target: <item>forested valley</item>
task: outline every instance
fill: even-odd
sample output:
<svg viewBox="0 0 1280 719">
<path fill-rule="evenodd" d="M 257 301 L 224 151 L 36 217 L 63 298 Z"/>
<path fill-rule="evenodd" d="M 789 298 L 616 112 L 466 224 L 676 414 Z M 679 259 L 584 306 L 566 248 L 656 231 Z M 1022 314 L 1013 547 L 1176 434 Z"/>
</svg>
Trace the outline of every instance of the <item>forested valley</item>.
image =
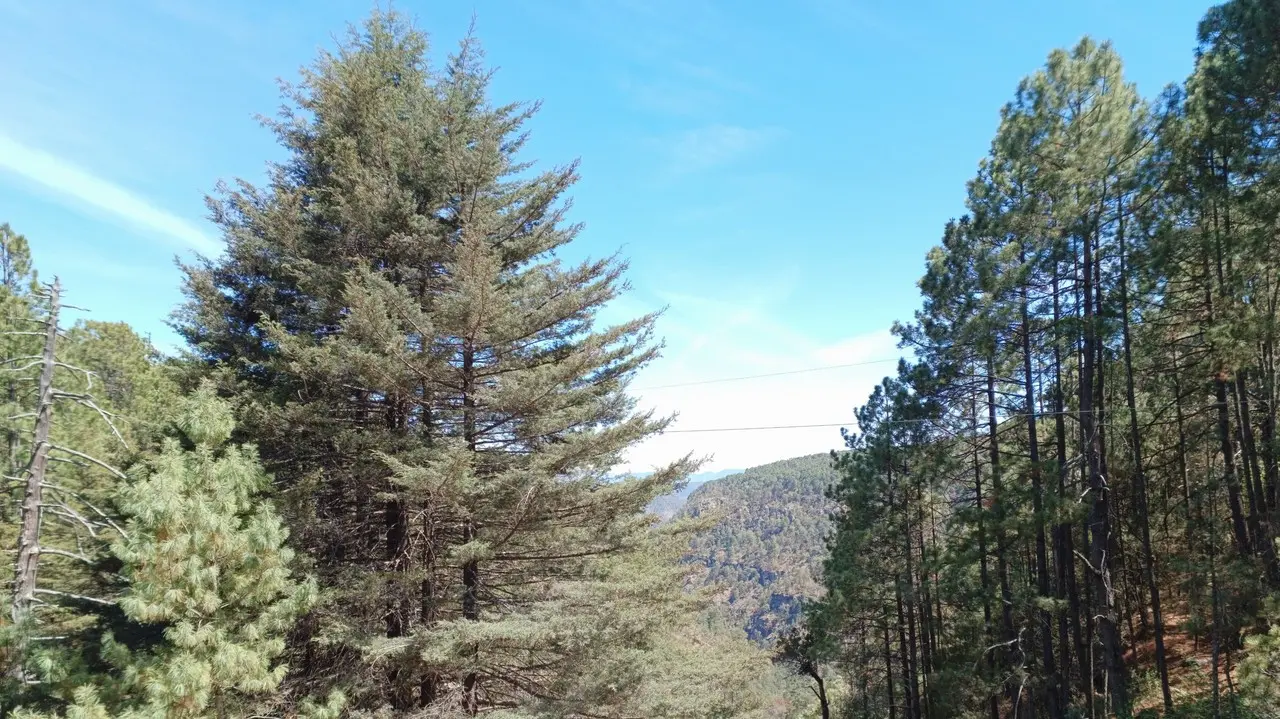
<svg viewBox="0 0 1280 719">
<path fill-rule="evenodd" d="M 627 450 L 672 425 L 637 401 L 630 380 L 661 356 L 658 314 L 607 324 L 601 312 L 628 289 L 621 256 L 569 263 L 558 254 L 581 233 L 568 208 L 578 165 L 537 166 L 523 152 L 537 104 L 490 97 L 491 68 L 470 36 L 439 66 L 428 62 L 428 37 L 403 15 L 378 10 L 283 88 L 284 109 L 264 122 L 282 149 L 264 184 L 220 183 L 207 205 L 225 249 L 181 265 L 185 300 L 170 317 L 186 347 L 166 355 L 126 324 L 77 319 L 76 290 L 38 272 L 41 240 L 0 224 L 0 396 L 6 487 L 0 530 L 13 578 L 0 628 L 0 715 L 34 719 L 491 717 L 495 719 L 782 718 L 1280 717 L 1280 368 L 1280 6 L 1272 0 L 1230 0 L 1203 17 L 1192 77 L 1152 98 L 1141 97 L 1111 45 L 1085 38 L 1025 78 L 999 114 L 999 129 L 967 190 L 967 214 L 946 224 L 920 279 L 921 309 L 893 328 L 905 358 L 868 398 L 838 453 L 783 460 L 683 491 L 701 460 L 692 454 L 646 475 L 617 472 Z"/>
</svg>

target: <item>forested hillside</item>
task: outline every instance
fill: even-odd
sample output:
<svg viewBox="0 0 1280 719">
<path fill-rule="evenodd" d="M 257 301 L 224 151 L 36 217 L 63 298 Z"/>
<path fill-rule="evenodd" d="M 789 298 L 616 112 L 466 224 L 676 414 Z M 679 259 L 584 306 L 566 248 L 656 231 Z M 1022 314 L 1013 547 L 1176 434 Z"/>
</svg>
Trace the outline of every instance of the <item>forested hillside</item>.
<svg viewBox="0 0 1280 719">
<path fill-rule="evenodd" d="M 714 526 L 693 536 L 686 559 L 699 569 L 690 582 L 697 587 L 710 587 L 734 627 L 743 627 L 750 639 L 767 646 L 798 619 L 803 600 L 819 598 L 824 590 L 820 581 L 825 539 L 831 528 L 829 514 L 833 505 L 824 495 L 836 478 L 832 457 L 825 453 L 771 463 L 710 482 L 692 494 L 679 516 L 715 520 Z"/>
<path fill-rule="evenodd" d="M 1274 598 L 1280 586 L 1277 540 L 1280 445 L 1276 438 L 1280 277 L 1280 5 L 1268 0 L 1236 0 L 1211 10 L 1201 22 L 1194 74 L 1181 86 L 1145 100 L 1126 79 L 1116 49 L 1089 39 L 1051 54 L 1045 66 L 1024 79 L 1003 111 L 990 151 L 967 188 L 968 215 L 947 224 L 920 281 L 923 309 L 894 330 L 915 358 L 877 388 L 859 414 L 834 496 L 842 508 L 825 567 L 826 597 L 808 613 L 806 631 L 786 647 L 798 667 L 822 666 L 853 688 L 840 710 L 849 716 L 934 717 L 1127 716 L 1140 711 L 1216 716 L 1276 716 L 1280 705 L 1280 642 Z"/>
</svg>

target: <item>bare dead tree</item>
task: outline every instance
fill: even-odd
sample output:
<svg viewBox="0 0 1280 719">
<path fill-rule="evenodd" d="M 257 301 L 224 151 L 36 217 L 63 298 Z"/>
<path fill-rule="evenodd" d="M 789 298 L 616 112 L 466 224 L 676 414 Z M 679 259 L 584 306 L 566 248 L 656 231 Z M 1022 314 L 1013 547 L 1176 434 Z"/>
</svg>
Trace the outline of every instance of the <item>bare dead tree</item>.
<svg viewBox="0 0 1280 719">
<path fill-rule="evenodd" d="M 73 490 L 50 482 L 48 469 L 51 461 L 68 461 L 83 465 L 95 465 L 122 479 L 124 475 L 109 464 L 86 453 L 56 444 L 51 437 L 52 422 L 56 403 L 70 401 L 92 410 L 103 419 L 120 442 L 125 442 L 113 423 L 111 414 L 100 407 L 90 393 L 93 373 L 58 360 L 57 343 L 60 334 L 59 319 L 63 307 L 60 283 L 56 277 L 41 293 L 47 307 L 38 332 L 17 331 L 22 334 L 38 334 L 44 338 L 40 355 L 5 359 L 5 371 L 18 372 L 39 369 L 34 428 L 29 458 L 20 474 L 5 479 L 24 485 L 11 604 L 11 618 L 18 629 L 15 676 L 26 681 L 27 675 L 22 663 L 29 641 L 29 628 L 37 622 L 33 612 L 45 597 L 111 605 L 109 600 L 39 587 L 38 580 L 41 558 L 45 555 L 60 556 L 91 564 L 94 560 L 84 551 L 70 551 L 41 545 L 42 520 L 49 516 L 69 524 L 98 540 L 105 530 L 123 535 L 123 531 L 109 515 Z M 84 392 L 64 392 L 55 386 L 55 371 L 59 367 L 83 376 L 86 387 Z"/>
</svg>

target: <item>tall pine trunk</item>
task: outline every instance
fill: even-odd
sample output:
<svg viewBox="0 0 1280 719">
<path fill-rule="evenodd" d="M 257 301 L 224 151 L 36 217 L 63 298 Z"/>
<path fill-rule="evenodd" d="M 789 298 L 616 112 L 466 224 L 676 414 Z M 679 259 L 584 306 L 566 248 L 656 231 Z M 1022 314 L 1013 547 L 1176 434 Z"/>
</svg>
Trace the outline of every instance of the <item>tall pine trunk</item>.
<svg viewBox="0 0 1280 719">
<path fill-rule="evenodd" d="M 976 397 L 971 397 L 971 433 L 974 444 L 972 457 L 975 498 L 975 508 L 977 519 L 977 538 L 979 557 L 979 573 L 984 623 L 984 636 L 987 648 L 984 653 L 989 671 L 995 671 L 997 664 L 995 656 L 991 603 L 991 585 L 988 566 L 988 553 L 986 539 L 986 528 L 982 473 L 978 440 L 978 421 Z M 990 719 L 999 719 L 998 696 L 993 692 L 988 699 Z"/>
<path fill-rule="evenodd" d="M 1031 326 L 1028 291 L 1025 282 L 1021 288 L 1021 333 L 1026 410 L 1025 417 L 1027 430 L 1035 530 L 1035 557 L 1037 593 L 1046 601 L 1052 594 L 1047 553 L 1044 502 L 1037 430 L 1038 414 L 1036 410 L 1035 380 L 1031 350 Z M 1059 719 L 1062 715 L 1062 708 L 1059 704 L 1059 678 L 1057 674 L 1052 633 L 1052 618 L 1048 610 L 1043 608 L 1038 611 L 1039 639 L 1042 664 L 1046 679 L 1045 702 L 1050 719 Z M 1023 249 L 1020 259 L 1024 264 L 1027 258 Z"/>
<path fill-rule="evenodd" d="M 1079 593 L 1076 586 L 1071 524 L 1060 521 L 1054 528 L 1055 560 L 1058 599 L 1067 601 L 1067 611 L 1058 613 L 1059 649 L 1062 675 L 1061 690 L 1061 706 L 1065 707 L 1070 705 L 1071 639 L 1076 647 L 1081 646 Z M 1054 400 L 1057 483 L 1057 500 L 1060 506 L 1067 506 L 1067 481 L 1068 475 L 1067 450 L 1066 410 L 1063 382 L 1061 340 L 1061 315 L 1058 267 L 1055 262 L 1052 284 L 1054 333 Z M 1082 659 L 1078 651 L 1077 658 Z"/>
<path fill-rule="evenodd" d="M 1010 659 L 1016 638 L 1012 613 L 1013 599 L 1009 576 L 1006 535 L 1004 527 L 1004 501 L 1001 472 L 1001 461 L 998 437 L 998 425 L 995 394 L 995 370 L 993 358 L 989 355 L 986 362 L 989 459 L 991 467 L 992 504 L 995 517 L 997 577 L 1000 585 L 1002 642 L 1000 666 L 1007 674 L 1012 664 Z M 1017 690 L 1010 675 L 1006 682 L 1006 694 L 1016 713 Z"/>
<path fill-rule="evenodd" d="M 1110 491 L 1102 471 L 1100 423 L 1094 421 L 1103 408 L 1095 403 L 1095 374 L 1101 375 L 1094 362 L 1099 348 L 1097 319 L 1094 306 L 1095 270 L 1093 236 L 1086 236 L 1083 243 L 1084 255 L 1082 263 L 1084 275 L 1082 294 L 1084 320 L 1080 396 L 1080 421 L 1085 441 L 1085 464 L 1088 476 L 1091 505 L 1088 522 L 1090 538 L 1090 571 L 1093 601 L 1098 603 L 1097 610 L 1092 612 L 1103 654 L 1103 661 L 1113 713 L 1125 713 L 1129 707 L 1115 606 L 1115 593 L 1110 570 L 1108 554 L 1112 544 L 1109 499 Z"/>
<path fill-rule="evenodd" d="M 1231 516 L 1233 535 L 1240 556 L 1248 556 L 1251 552 L 1251 543 L 1243 509 L 1239 479 L 1236 469 L 1235 451 L 1230 424 L 1230 409 L 1228 401 L 1225 370 L 1220 367 L 1215 370 L 1213 382 L 1218 437 L 1223 461 L 1223 480 L 1227 490 L 1227 500 Z M 1216 320 L 1213 284 L 1214 273 L 1211 268 L 1208 247 L 1202 249 L 1204 301 L 1207 326 L 1213 327 Z M 1213 206 L 1211 219 L 1214 245 L 1218 243 L 1219 223 L 1217 208 Z M 1215 163 L 1210 159 L 1211 166 Z"/>
<path fill-rule="evenodd" d="M 1171 711 L 1173 706 L 1168 674 L 1160 593 L 1156 578 L 1154 556 L 1151 543 L 1147 486 L 1145 472 L 1142 437 L 1137 411 L 1133 364 L 1129 292 L 1128 263 L 1122 213 L 1118 232 L 1120 272 L 1121 319 L 1126 388 L 1133 466 L 1133 485 L 1135 504 L 1135 520 L 1138 524 L 1142 549 L 1143 573 L 1149 594 L 1155 649 L 1155 657 L 1165 711 Z"/>
<path fill-rule="evenodd" d="M 897 711 L 894 680 L 893 662 L 887 616 L 882 625 L 883 650 L 886 678 L 886 688 L 889 719 L 897 719 Z"/>
</svg>

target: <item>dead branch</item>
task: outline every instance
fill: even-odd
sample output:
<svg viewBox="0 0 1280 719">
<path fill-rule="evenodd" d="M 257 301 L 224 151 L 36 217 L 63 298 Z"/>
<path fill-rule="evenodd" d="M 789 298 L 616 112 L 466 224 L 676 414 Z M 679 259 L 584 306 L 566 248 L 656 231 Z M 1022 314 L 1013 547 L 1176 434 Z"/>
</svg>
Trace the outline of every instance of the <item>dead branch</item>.
<svg viewBox="0 0 1280 719">
<path fill-rule="evenodd" d="M 109 516 L 80 494 L 66 488 L 48 483 L 44 483 L 44 487 L 52 491 L 68 495 L 78 500 L 90 509 L 101 518 L 109 526 L 124 538 L 128 539 L 128 534 L 116 523 Z"/>
<path fill-rule="evenodd" d="M 93 564 L 93 560 L 88 556 L 55 548 L 41 546 L 37 549 L 37 553 L 42 555 L 46 554 L 66 557 L 78 560 L 87 564 Z"/>
<path fill-rule="evenodd" d="M 82 601 L 86 601 L 105 606 L 115 606 L 116 602 L 89 596 L 40 588 L 33 589 L 35 594 L 60 597 Z"/>
<path fill-rule="evenodd" d="M 92 456 L 54 443 L 49 443 L 50 449 L 64 452 L 91 462 L 105 469 L 121 480 L 128 477 L 119 470 Z"/>
<path fill-rule="evenodd" d="M 97 405 L 92 395 L 87 394 L 77 394 L 62 392 L 54 389 L 54 394 L 55 398 L 71 399 L 82 406 L 96 411 L 111 430 L 113 434 L 121 444 L 127 449 L 128 447 L 127 443 L 113 422 L 115 415 L 104 410 Z"/>
</svg>

